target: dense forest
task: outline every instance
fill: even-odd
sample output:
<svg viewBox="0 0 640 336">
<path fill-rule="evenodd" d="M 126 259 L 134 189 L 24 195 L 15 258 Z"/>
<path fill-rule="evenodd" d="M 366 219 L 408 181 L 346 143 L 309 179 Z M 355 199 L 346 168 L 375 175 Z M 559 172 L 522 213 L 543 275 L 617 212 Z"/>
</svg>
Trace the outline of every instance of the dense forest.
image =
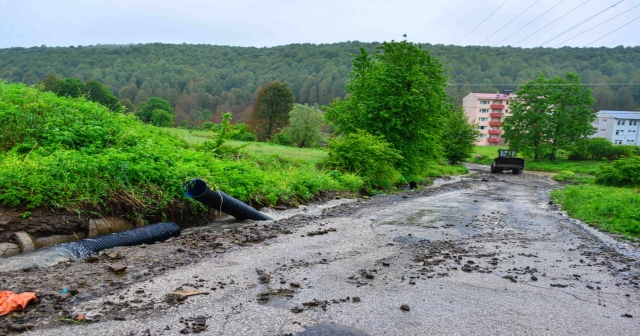
<svg viewBox="0 0 640 336">
<path fill-rule="evenodd" d="M 354 41 L 331 44 L 296 44 L 267 48 L 174 44 L 102 45 L 81 47 L 41 47 L 0 49 L 0 78 L 12 82 L 35 84 L 52 74 L 62 78 L 72 77 L 85 81 L 93 79 L 109 87 L 120 100 L 135 105 L 145 102 L 151 97 L 156 96 L 167 99 L 175 110 L 177 124 L 186 119 L 195 121 L 204 108 L 213 112 L 211 120 L 220 121 L 221 112 L 232 111 L 235 121 L 247 120 L 251 110 L 256 91 L 272 80 L 285 81 L 293 91 L 297 103 L 328 105 L 335 97 L 344 97 L 344 88 L 354 55 L 363 47 L 371 52 L 379 43 L 365 43 Z M 458 104 L 468 92 L 494 92 L 504 89 L 515 89 L 517 84 L 535 78 L 540 70 L 548 76 L 557 76 L 569 71 L 577 72 L 584 83 L 594 84 L 595 109 L 637 110 L 640 105 L 640 47 L 592 48 L 541 48 L 527 49 L 508 47 L 451 46 L 424 44 L 425 48 L 446 64 L 450 86 L 448 92 Z"/>
</svg>

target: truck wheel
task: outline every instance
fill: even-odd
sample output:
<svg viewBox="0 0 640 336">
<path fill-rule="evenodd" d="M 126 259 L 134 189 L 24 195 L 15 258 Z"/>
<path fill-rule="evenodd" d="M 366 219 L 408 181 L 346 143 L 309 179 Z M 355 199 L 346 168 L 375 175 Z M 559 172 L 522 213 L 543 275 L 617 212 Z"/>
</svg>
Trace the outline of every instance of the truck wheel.
<svg viewBox="0 0 640 336">
<path fill-rule="evenodd" d="M 512 174 L 516 175 L 521 173 L 521 170 L 519 169 L 513 169 L 512 172 Z"/>
<path fill-rule="evenodd" d="M 497 173 L 496 167 L 495 169 L 492 165 L 490 169 L 491 169 L 491 171 L 492 175 L 493 174 Z"/>
</svg>

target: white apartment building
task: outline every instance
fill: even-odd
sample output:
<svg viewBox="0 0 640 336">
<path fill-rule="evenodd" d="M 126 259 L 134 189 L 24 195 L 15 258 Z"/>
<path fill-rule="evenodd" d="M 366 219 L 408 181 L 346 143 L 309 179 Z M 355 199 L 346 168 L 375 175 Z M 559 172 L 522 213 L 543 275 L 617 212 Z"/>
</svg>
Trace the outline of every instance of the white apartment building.
<svg viewBox="0 0 640 336">
<path fill-rule="evenodd" d="M 598 131 L 590 137 L 593 138 L 605 138 L 617 145 L 629 145 L 640 146 L 640 112 L 632 111 L 618 111 L 602 110 L 597 113 L 597 118 L 592 124 Z"/>
<path fill-rule="evenodd" d="M 475 144 L 482 146 L 492 146 L 505 145 L 501 135 L 503 131 L 501 126 L 505 116 L 509 116 L 510 112 L 509 104 L 518 100 L 516 96 L 511 90 L 505 90 L 501 93 L 470 93 L 463 98 L 463 106 L 470 122 L 478 124 L 478 129 L 481 133 Z"/>
</svg>

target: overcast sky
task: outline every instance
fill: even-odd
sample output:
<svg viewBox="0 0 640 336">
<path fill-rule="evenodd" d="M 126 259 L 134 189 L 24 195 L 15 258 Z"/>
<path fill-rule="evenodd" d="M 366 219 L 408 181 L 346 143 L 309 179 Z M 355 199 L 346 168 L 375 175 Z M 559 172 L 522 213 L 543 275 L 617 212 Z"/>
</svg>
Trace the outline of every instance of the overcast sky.
<svg viewBox="0 0 640 336">
<path fill-rule="evenodd" d="M 0 48 L 15 47 L 145 43 L 153 42 L 207 44 L 262 47 L 298 43 L 330 43 L 355 40 L 368 42 L 398 40 L 406 33 L 409 41 L 420 42 L 465 45 L 509 45 L 527 47 L 564 45 L 583 47 L 624 25 L 629 24 L 590 45 L 593 46 L 640 46 L 640 19 L 629 23 L 640 15 L 639 0 L 625 0 L 605 11 L 620 0 L 506 0 L 399 0 L 113 0 L 0 0 Z M 601 25 L 565 43 L 561 43 L 599 24 Z M 587 21 L 555 39 L 547 41 L 586 20 Z"/>
</svg>

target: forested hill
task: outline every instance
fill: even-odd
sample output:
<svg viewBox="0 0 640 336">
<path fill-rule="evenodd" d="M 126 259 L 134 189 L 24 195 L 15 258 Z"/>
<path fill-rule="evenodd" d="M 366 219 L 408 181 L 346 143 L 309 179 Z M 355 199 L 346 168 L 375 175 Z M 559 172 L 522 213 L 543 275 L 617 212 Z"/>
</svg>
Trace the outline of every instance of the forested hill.
<svg viewBox="0 0 640 336">
<path fill-rule="evenodd" d="M 342 97 L 353 56 L 361 46 L 372 51 L 378 43 L 345 42 L 332 44 L 296 44 L 267 48 L 239 47 L 204 45 L 145 44 L 120 46 L 108 45 L 81 47 L 41 47 L 0 49 L 0 78 L 12 82 L 37 83 L 50 74 L 84 80 L 95 79 L 109 86 L 120 99 L 129 98 L 135 105 L 153 96 L 166 98 L 176 110 L 176 121 L 190 119 L 202 108 L 217 112 L 233 111 L 235 120 L 240 120 L 249 114 L 256 89 L 272 80 L 286 81 L 294 91 L 296 102 L 326 104 L 336 97 Z M 527 49 L 507 47 L 464 47 L 424 44 L 426 48 L 447 65 L 451 86 L 448 91 L 458 102 L 469 92 L 493 92 L 503 89 L 515 89 L 517 83 L 534 78 L 540 70 L 547 75 L 560 75 L 567 71 L 576 71 L 585 83 L 612 85 L 593 86 L 597 102 L 594 109 L 634 110 L 640 108 L 640 85 L 620 85 L 640 82 L 640 47 L 595 48 Z M 214 120 L 220 117 L 214 113 Z"/>
</svg>

